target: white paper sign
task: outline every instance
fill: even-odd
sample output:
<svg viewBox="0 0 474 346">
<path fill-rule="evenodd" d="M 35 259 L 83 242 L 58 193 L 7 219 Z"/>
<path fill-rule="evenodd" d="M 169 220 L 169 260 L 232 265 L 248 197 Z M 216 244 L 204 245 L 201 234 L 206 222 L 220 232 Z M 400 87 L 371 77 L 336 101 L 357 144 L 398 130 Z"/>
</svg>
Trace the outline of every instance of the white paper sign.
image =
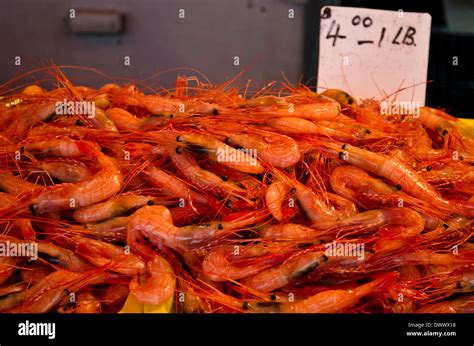
<svg viewBox="0 0 474 346">
<path fill-rule="evenodd" d="M 328 88 L 341 89 L 360 99 L 367 98 L 374 98 L 378 100 L 413 102 L 424 105 L 425 101 L 431 22 L 431 16 L 427 13 L 414 13 L 399 11 L 390 11 L 348 7 L 326 6 L 321 9 L 320 42 L 318 76 L 318 91 L 323 91 Z"/>
</svg>

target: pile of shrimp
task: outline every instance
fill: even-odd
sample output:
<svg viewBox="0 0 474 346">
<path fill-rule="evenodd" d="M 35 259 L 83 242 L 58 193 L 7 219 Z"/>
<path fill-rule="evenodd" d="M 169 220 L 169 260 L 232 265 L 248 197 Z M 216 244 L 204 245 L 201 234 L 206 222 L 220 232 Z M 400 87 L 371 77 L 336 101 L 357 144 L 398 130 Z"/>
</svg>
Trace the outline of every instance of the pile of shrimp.
<svg viewBox="0 0 474 346">
<path fill-rule="evenodd" d="M 474 253 L 472 227 L 474 216 L 474 140 L 459 127 L 455 118 L 438 109 L 423 107 L 413 114 L 385 114 L 376 100 L 358 100 L 343 91 L 331 89 L 318 94 L 306 86 L 272 83 L 249 96 L 231 81 L 217 86 L 192 78 L 178 77 L 175 90 L 140 90 L 135 84 L 107 84 L 98 89 L 75 85 L 59 70 L 54 87 L 48 90 L 36 84 L 5 90 L 0 98 L 0 245 L 19 248 L 29 246 L 38 253 L 34 258 L 20 251 L 0 256 L 0 312 L 66 313 L 119 312 L 129 296 L 143 304 L 160 305 L 173 300 L 173 312 L 345 313 L 474 312 Z M 76 105 L 93 105 L 95 112 L 77 111 Z M 58 105 L 67 100 L 67 111 L 59 111 Z"/>
</svg>

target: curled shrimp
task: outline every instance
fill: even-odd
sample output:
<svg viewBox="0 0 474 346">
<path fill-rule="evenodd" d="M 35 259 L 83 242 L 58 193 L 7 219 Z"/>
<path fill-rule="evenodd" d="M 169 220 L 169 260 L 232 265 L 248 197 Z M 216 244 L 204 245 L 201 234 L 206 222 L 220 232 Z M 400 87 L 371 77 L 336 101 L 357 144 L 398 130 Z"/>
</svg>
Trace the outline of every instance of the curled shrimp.
<svg viewBox="0 0 474 346">
<path fill-rule="evenodd" d="M 100 171 L 91 177 L 85 180 L 75 184 L 61 184 L 45 188 L 33 201 L 33 208 L 39 213 L 63 209 L 73 209 L 93 204 L 108 198 L 118 192 L 121 187 L 123 179 L 121 172 L 114 160 L 95 149 L 82 142 L 76 142 L 76 147 L 84 154 L 88 154 L 96 158 L 101 167 Z"/>
<path fill-rule="evenodd" d="M 89 224 L 85 225 L 85 234 L 89 234 L 92 236 L 105 241 L 123 241 L 126 237 L 126 232 L 128 224 L 128 216 L 119 216 L 105 221 L 93 224 Z"/>
<path fill-rule="evenodd" d="M 274 179 L 268 188 L 265 195 L 266 206 L 273 216 L 278 222 L 283 220 L 282 204 L 291 188 L 289 185 L 282 180 L 278 179 Z"/>
<path fill-rule="evenodd" d="M 129 285 L 130 293 L 139 301 L 144 304 L 160 305 L 172 297 L 175 291 L 176 282 L 173 268 L 166 259 L 159 255 L 155 255 L 152 259 L 147 262 L 145 273 L 132 279 Z"/>
<path fill-rule="evenodd" d="M 147 206 L 140 209 L 129 218 L 127 234 L 127 241 L 130 246 L 133 246 L 135 241 L 141 236 L 147 237 L 150 241 L 158 246 L 165 245 L 176 250 L 186 251 L 206 246 L 217 239 L 243 227 L 248 226 L 258 221 L 259 217 L 254 213 L 245 216 L 240 219 L 228 222 L 222 221 L 214 221 L 206 223 L 179 227 L 174 226 L 170 211 L 165 206 Z"/>
</svg>

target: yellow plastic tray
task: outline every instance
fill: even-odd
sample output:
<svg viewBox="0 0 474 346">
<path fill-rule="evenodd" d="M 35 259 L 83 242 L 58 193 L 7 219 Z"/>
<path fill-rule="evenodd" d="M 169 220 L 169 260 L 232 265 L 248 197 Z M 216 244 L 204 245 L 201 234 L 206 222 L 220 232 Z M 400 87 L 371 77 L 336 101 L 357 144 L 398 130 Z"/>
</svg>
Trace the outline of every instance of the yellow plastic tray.
<svg viewBox="0 0 474 346">
<path fill-rule="evenodd" d="M 166 302 L 160 305 L 149 305 L 141 303 L 130 293 L 122 309 L 119 313 L 170 313 L 172 308 L 173 302 L 173 298 L 171 298 Z"/>
<path fill-rule="evenodd" d="M 474 119 L 465 119 L 461 118 L 458 122 L 460 127 L 465 130 L 470 132 L 471 135 L 474 136 Z"/>
</svg>

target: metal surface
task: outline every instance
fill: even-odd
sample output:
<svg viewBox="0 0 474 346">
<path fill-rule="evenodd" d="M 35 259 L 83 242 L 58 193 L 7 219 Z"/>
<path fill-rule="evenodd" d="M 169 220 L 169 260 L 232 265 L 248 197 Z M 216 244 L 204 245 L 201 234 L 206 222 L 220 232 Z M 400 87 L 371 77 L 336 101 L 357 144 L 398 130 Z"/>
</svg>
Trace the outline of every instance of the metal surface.
<svg viewBox="0 0 474 346">
<path fill-rule="evenodd" d="M 4 82 L 20 72 L 48 65 L 51 59 L 56 65 L 72 65 L 96 68 L 111 76 L 142 80 L 161 72 L 159 79 L 155 78 L 146 81 L 151 85 L 171 85 L 177 72 L 162 73 L 167 70 L 183 67 L 196 69 L 204 74 L 213 82 L 221 82 L 234 76 L 242 70 L 246 70 L 246 77 L 261 83 L 271 80 L 283 80 L 283 73 L 291 82 L 297 82 L 303 74 L 304 1 L 246 0 L 162 0 L 158 1 L 148 0 L 103 0 L 99 2 L 90 0 L 9 0 L 0 2 L 0 27 L 2 39 L 0 81 Z M 114 10 L 126 14 L 126 25 L 122 35 L 75 35 L 68 27 L 67 22 L 70 9 Z M 78 83 L 96 86 L 104 84 L 104 78 L 90 72 L 70 72 Z M 178 71 L 183 74 L 196 75 L 195 71 Z M 294 18 L 288 18 L 289 9 L 294 9 Z M 16 57 L 21 57 L 21 66 L 15 66 Z M 184 10 L 184 18 L 179 18 L 180 9 Z M 234 65 L 235 57 L 239 57 L 239 66 Z M 126 66 L 126 57 L 130 58 L 130 65 Z"/>
</svg>

